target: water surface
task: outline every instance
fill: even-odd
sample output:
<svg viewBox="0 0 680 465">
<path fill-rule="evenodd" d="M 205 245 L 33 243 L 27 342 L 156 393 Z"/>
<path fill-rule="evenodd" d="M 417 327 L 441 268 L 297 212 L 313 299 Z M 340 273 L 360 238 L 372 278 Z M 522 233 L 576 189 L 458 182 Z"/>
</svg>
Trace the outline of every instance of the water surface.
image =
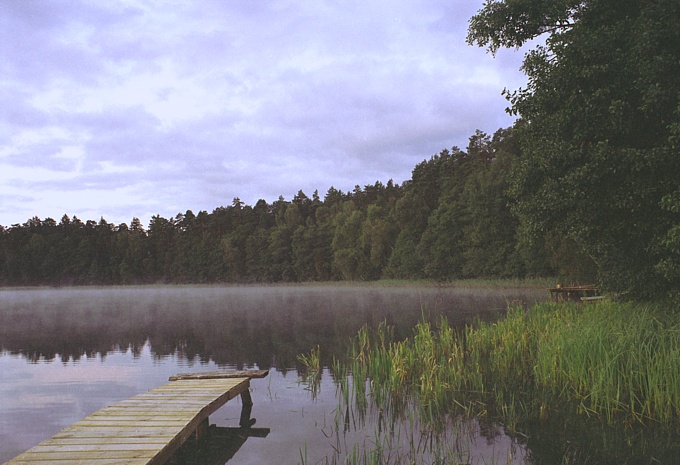
<svg viewBox="0 0 680 465">
<path fill-rule="evenodd" d="M 499 289 L 489 290 L 431 287 L 317 286 L 219 287 L 154 287 L 0 290 L 0 462 L 4 462 L 96 410 L 167 382 L 169 375 L 229 368 L 270 369 L 270 377 L 252 382 L 253 414 L 261 435 L 234 441 L 232 437 L 240 415 L 240 401 L 234 400 L 210 417 L 218 427 L 215 437 L 231 443 L 221 452 L 224 462 L 244 464 L 277 463 L 329 463 L 328 458 L 342 440 L 347 447 L 370 444 L 373 440 L 370 423 L 349 432 L 339 427 L 335 387 L 329 373 L 325 372 L 319 393 L 314 398 L 299 379 L 297 355 L 320 345 L 324 364 L 329 366 L 333 355 L 344 354 L 348 339 L 364 324 L 376 325 L 384 320 L 396 327 L 396 334 L 406 338 L 418 319 L 446 315 L 453 324 L 463 325 L 477 318 L 491 320 L 504 313 L 508 301 L 529 303 L 546 297 L 543 289 Z M 475 452 L 471 463 L 526 463 L 524 451 L 514 440 L 500 432 L 472 424 L 473 433 L 460 450 Z"/>
</svg>

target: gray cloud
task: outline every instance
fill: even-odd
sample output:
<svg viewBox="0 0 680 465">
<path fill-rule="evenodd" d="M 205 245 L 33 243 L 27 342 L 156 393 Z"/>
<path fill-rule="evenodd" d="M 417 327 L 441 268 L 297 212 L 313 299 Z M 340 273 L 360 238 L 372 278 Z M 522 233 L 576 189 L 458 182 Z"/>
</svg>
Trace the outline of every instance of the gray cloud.
<svg viewBox="0 0 680 465">
<path fill-rule="evenodd" d="M 464 148 L 476 128 L 489 132 L 511 124 L 500 90 L 521 86 L 524 80 L 518 70 L 523 52 L 503 51 L 495 58 L 464 43 L 468 18 L 482 6 L 482 1 L 453 0 L 416 4 L 404 1 L 380 2 L 168 2 L 25 1 L 0 3 L 0 72 L 0 225 L 22 222 L 33 216 L 60 218 L 64 213 L 119 223 L 137 216 L 146 222 L 153 213 L 169 217 L 188 209 L 209 211 L 238 197 L 252 205 L 261 197 L 272 203 L 280 194 L 289 199 L 301 189 L 309 195 L 317 188 L 322 196 L 330 186 L 345 190 L 390 179 L 402 183 L 418 162 L 454 144 Z"/>
</svg>

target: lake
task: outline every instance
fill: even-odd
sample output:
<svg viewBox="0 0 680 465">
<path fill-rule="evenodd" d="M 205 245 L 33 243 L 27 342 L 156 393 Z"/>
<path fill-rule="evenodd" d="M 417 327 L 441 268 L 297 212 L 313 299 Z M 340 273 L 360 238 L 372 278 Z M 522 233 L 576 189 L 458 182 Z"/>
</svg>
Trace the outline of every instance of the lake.
<svg viewBox="0 0 680 465">
<path fill-rule="evenodd" d="M 332 463 L 336 451 L 372 445 L 374 424 L 369 417 L 358 422 L 338 410 L 335 385 L 327 368 L 315 396 L 300 378 L 298 355 L 320 345 L 322 363 L 328 368 L 334 356 L 344 354 L 349 340 L 363 324 L 376 325 L 384 321 L 393 326 L 398 337 L 411 336 L 411 329 L 421 318 L 435 320 L 444 314 L 452 324 L 462 326 L 477 319 L 492 320 L 503 314 L 508 302 L 527 304 L 547 298 L 545 289 L 470 289 L 440 286 L 387 287 L 362 285 L 308 285 L 298 286 L 180 287 L 129 287 L 57 289 L 0 289 L 0 462 L 4 462 L 98 409 L 165 383 L 170 375 L 221 369 L 270 369 L 268 378 L 252 380 L 253 413 L 259 433 L 247 438 L 234 438 L 232 427 L 238 426 L 241 401 L 234 400 L 210 417 L 216 425 L 211 463 L 257 464 L 266 463 Z M 471 463 L 531 463 L 526 448 L 497 428 L 489 432 L 489 426 L 470 421 L 460 427 L 468 432 L 460 456 Z M 413 435 L 414 423 L 397 424 L 398 441 L 424 440 Z"/>
<path fill-rule="evenodd" d="M 614 464 L 626 463 L 675 464 L 680 453 L 680 435 L 671 429 L 627 425 L 621 428 L 609 427 L 596 419 L 577 414 L 572 405 L 559 408 L 545 421 L 520 425 L 519 433 L 509 434 L 493 417 L 470 420 L 448 417 L 445 431 L 435 433 L 412 414 L 394 418 L 372 408 L 363 410 L 343 405 L 330 369 L 334 357 L 344 356 L 350 338 L 365 324 L 375 327 L 384 321 L 393 326 L 397 338 L 410 337 L 415 324 L 424 318 L 434 322 L 444 314 L 452 325 L 461 327 L 476 320 L 493 321 L 504 314 L 508 303 L 527 305 L 548 297 L 543 288 L 498 288 L 476 289 L 441 286 L 316 285 L 282 286 L 200 286 L 118 287 L 59 289 L 0 289 L 0 464 L 93 412 L 167 382 L 169 375 L 225 369 L 269 369 L 268 378 L 251 380 L 254 426 L 247 438 L 237 428 L 241 411 L 240 399 L 234 399 L 211 416 L 211 440 L 199 451 L 187 449 L 173 463 L 288 464 L 342 464 L 347 456 L 363 451 L 381 451 L 384 463 L 408 463 L 409 456 L 419 457 L 422 463 L 439 463 L 437 457 L 453 457 L 455 463 L 478 464 L 538 464 L 583 463 Z M 319 386 L 304 381 L 304 367 L 296 358 L 320 345 L 324 369 Z M 360 458 L 353 463 L 368 463 Z"/>
</svg>

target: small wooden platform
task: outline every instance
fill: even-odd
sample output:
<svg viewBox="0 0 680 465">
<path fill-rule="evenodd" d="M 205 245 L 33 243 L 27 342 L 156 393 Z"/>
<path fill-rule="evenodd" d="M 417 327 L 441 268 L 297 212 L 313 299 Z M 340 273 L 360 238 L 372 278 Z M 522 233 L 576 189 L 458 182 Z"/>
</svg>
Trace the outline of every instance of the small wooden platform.
<svg viewBox="0 0 680 465">
<path fill-rule="evenodd" d="M 598 295 L 599 291 L 597 287 L 589 285 L 585 285 L 583 286 L 559 286 L 548 289 L 552 300 L 556 302 L 581 302 L 593 300 L 599 300 L 604 297 Z"/>
<path fill-rule="evenodd" d="M 193 435 L 200 436 L 208 430 L 208 416 L 239 394 L 242 398 L 241 427 L 248 427 L 252 424 L 250 418 L 252 403 L 249 391 L 250 379 L 247 372 L 242 372 L 238 378 L 227 372 L 214 372 L 206 379 L 179 379 L 98 411 L 65 429 L 53 437 L 39 444 L 6 463 L 11 465 L 30 464 L 58 465 L 65 464 L 99 465 L 118 464 L 162 464 L 168 461 L 184 442 Z"/>
</svg>

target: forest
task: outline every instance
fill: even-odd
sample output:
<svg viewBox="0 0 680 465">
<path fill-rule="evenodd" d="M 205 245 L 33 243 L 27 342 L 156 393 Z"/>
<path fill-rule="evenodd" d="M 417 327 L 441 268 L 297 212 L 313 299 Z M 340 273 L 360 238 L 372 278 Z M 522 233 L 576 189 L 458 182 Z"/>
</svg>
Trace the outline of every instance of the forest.
<svg viewBox="0 0 680 465">
<path fill-rule="evenodd" d="M 413 168 L 412 178 L 399 185 L 390 180 L 344 192 L 331 187 L 322 198 L 316 191 L 311 198 L 301 191 L 292 198 L 246 205 L 238 199 L 212 211 L 178 213 L 174 218 L 153 217 L 146 228 L 137 218 L 128 225 L 63 216 L 60 220 L 33 218 L 24 223 L 0 228 L 0 284 L 7 286 L 153 283 L 292 282 L 426 278 L 437 280 L 480 277 L 554 277 L 564 282 L 597 283 L 620 296 L 643 299 L 680 296 L 680 28 L 680 3 L 675 0 L 624 0 L 541 2 L 534 0 L 508 0 L 504 2 L 489 1 L 470 21 L 468 43 L 486 48 L 492 54 L 502 47 L 519 47 L 539 37 L 542 41 L 526 54 L 522 69 L 529 79 L 526 88 L 504 92 L 517 123 L 490 135 L 477 130 L 465 150 L 453 147 L 427 158 Z"/>
<path fill-rule="evenodd" d="M 556 236 L 541 245 L 517 243 L 518 218 L 512 213 L 507 192 L 509 172 L 519 153 L 512 129 L 503 129 L 491 136 L 479 131 L 470 138 L 466 152 L 456 147 L 444 150 L 414 167 L 411 179 L 399 185 L 389 180 L 343 192 L 330 187 L 322 200 L 317 191 L 310 197 L 300 190 L 290 201 L 281 197 L 271 204 L 262 199 L 253 206 L 245 205 L 237 198 L 228 206 L 195 213 L 190 210 L 170 218 L 154 216 L 146 228 L 136 217 L 128 224 L 109 224 L 105 219 L 84 221 L 64 215 L 61 220 L 33 218 L 22 224 L 3 229 L 0 238 L 0 279 L 4 285 L 54 285 L 155 283 L 280 282 L 347 280 L 374 280 L 382 278 L 428 278 L 440 280 L 471 277 L 516 277 L 559 274 L 594 279 L 592 262 Z"/>
</svg>

